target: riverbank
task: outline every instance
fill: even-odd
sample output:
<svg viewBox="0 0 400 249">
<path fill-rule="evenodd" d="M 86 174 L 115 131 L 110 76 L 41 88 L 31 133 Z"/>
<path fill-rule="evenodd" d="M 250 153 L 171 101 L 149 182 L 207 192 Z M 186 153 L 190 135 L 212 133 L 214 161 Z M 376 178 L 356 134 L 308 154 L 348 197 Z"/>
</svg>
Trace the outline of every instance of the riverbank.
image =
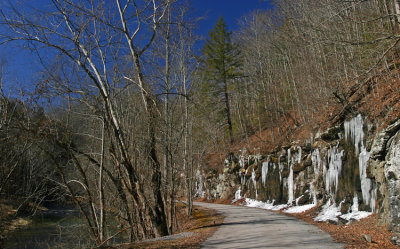
<svg viewBox="0 0 400 249">
<path fill-rule="evenodd" d="M 31 220 L 29 218 L 21 217 L 16 216 L 17 210 L 13 205 L 12 203 L 3 199 L 0 199 L 0 243 L 7 238 L 7 234 L 17 229 L 25 227 L 30 224 Z"/>
<path fill-rule="evenodd" d="M 66 204 L 62 205 L 53 205 L 48 209 L 44 207 L 39 207 L 35 213 L 18 212 L 16 206 L 11 202 L 2 201 L 0 205 L 0 220 L 2 241 L 0 243 L 0 248 L 10 249 L 17 248 L 28 248 L 32 249 L 51 248 L 87 248 L 92 246 L 86 229 L 86 225 L 79 212 L 73 205 Z"/>
</svg>

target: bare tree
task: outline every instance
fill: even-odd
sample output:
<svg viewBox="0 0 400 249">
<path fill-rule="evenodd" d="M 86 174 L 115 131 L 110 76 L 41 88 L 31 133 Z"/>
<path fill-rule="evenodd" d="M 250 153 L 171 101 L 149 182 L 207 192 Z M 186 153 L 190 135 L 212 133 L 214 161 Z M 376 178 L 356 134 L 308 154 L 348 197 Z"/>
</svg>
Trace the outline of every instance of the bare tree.
<svg viewBox="0 0 400 249">
<path fill-rule="evenodd" d="M 90 103 L 91 108 L 104 114 L 101 131 L 107 131 L 109 154 L 113 167 L 106 170 L 104 166 L 104 133 L 102 136 L 101 154 L 98 158 L 67 144 L 59 143 L 59 146 L 68 151 L 72 159 L 72 163 L 80 176 L 81 180 L 69 180 L 61 164 L 58 168 L 64 177 L 64 183 L 83 213 L 86 212 L 73 184 L 81 185 L 85 192 L 89 212 L 86 216 L 90 228 L 99 245 L 106 241 L 104 237 L 104 214 L 98 219 L 94 194 L 98 195 L 103 206 L 103 172 L 107 173 L 107 178 L 111 181 L 126 209 L 125 215 L 130 227 L 132 239 L 169 234 L 161 188 L 161 166 L 157 153 L 156 125 L 158 113 L 157 102 L 149 83 L 146 83 L 141 58 L 150 47 L 154 40 L 160 23 L 163 19 L 170 3 L 155 1 L 116 1 L 115 5 L 106 2 L 86 3 L 70 1 L 54 0 L 48 13 L 43 13 L 30 17 L 21 13 L 18 8 L 10 4 L 7 10 L 2 12 L 2 22 L 9 30 L 1 35 L 1 43 L 14 42 L 25 42 L 43 51 L 52 51 L 74 63 L 69 71 L 76 72 L 74 79 L 82 79 L 90 85 L 80 85 L 67 81 L 58 85 L 65 86 L 63 94 L 71 90 L 70 95 L 75 96 L 80 95 L 79 101 L 86 101 L 89 92 L 95 100 L 101 99 L 100 106 Z M 145 164 L 151 166 L 151 184 L 146 186 L 152 190 L 152 198 L 148 198 L 136 164 L 138 160 L 132 157 L 130 145 L 127 140 L 128 127 L 121 124 L 122 119 L 118 112 L 118 99 L 121 95 L 120 87 L 124 85 L 132 84 L 139 89 L 142 97 L 147 134 L 145 140 L 143 156 Z M 124 46 L 129 51 L 132 68 L 126 77 L 118 67 Z M 85 170 L 87 162 L 99 169 L 98 192 L 91 190 L 92 182 Z M 119 19 L 112 13 L 105 12 L 106 7 L 116 7 Z M 147 41 L 142 43 L 148 32 L 150 32 Z M 53 50 L 44 50 L 40 47 L 44 46 Z M 121 39 L 127 40 L 124 44 Z"/>
</svg>

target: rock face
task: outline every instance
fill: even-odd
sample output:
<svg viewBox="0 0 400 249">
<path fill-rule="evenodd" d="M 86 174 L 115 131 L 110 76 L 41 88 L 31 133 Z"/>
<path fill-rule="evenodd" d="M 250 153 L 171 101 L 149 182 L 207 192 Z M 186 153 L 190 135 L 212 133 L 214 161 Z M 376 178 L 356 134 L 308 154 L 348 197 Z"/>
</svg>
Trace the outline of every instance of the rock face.
<svg viewBox="0 0 400 249">
<path fill-rule="evenodd" d="M 354 212 L 354 206 L 361 211 L 376 212 L 384 223 L 389 224 L 393 232 L 400 234 L 400 120 L 377 133 L 372 131 L 380 130 L 378 125 L 368 124 L 360 114 L 337 126 L 333 127 L 309 140 L 295 143 L 276 149 L 273 153 L 266 155 L 251 155 L 244 149 L 237 155 L 230 153 L 225 160 L 223 174 L 211 173 L 206 174 L 206 179 L 203 186 L 209 198 L 227 198 L 235 195 L 236 199 L 244 197 L 277 204 L 287 204 L 291 206 L 310 204 L 327 204 L 336 207 L 342 215 Z"/>
</svg>

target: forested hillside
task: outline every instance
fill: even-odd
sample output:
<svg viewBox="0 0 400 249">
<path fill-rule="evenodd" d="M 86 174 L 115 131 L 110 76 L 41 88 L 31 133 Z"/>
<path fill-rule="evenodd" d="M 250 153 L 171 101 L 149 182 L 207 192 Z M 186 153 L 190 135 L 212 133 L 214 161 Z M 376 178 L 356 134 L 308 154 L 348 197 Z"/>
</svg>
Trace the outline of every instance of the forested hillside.
<svg viewBox="0 0 400 249">
<path fill-rule="evenodd" d="M 0 70 L 0 199 L 11 203 L 20 212 L 34 212 L 38 207 L 52 203 L 73 203 L 85 219 L 93 246 L 106 245 L 117 230 L 130 242 L 171 234 L 179 230 L 177 219 L 176 200 L 186 199 L 187 215 L 191 215 L 193 198 L 205 195 L 209 198 L 235 198 L 234 193 L 239 189 L 238 197 L 250 197 L 264 202 L 274 200 L 280 204 L 297 205 L 297 198 L 307 193 L 311 196 L 302 202 L 321 206 L 329 201 L 338 205 L 344 198 L 343 213 L 352 207 L 355 196 L 360 200 L 360 210 L 382 213 L 383 221 L 399 231 L 396 212 L 388 201 L 399 191 L 398 177 L 384 170 L 387 161 L 391 162 L 397 173 L 399 148 L 396 144 L 400 111 L 399 43 L 400 39 L 400 3 L 396 0 L 362 0 L 348 1 L 326 0 L 274 0 L 272 9 L 255 11 L 240 18 L 238 30 L 230 30 L 222 16 L 205 38 L 198 37 L 196 30 L 198 18 L 190 10 L 190 2 L 165 0 L 91 1 L 53 0 L 44 8 L 10 2 L 0 4 L 0 47 L 17 46 L 33 52 L 41 69 L 30 84 L 30 91 L 11 90 L 6 67 Z M 372 144 L 384 141 L 381 147 Z"/>
</svg>

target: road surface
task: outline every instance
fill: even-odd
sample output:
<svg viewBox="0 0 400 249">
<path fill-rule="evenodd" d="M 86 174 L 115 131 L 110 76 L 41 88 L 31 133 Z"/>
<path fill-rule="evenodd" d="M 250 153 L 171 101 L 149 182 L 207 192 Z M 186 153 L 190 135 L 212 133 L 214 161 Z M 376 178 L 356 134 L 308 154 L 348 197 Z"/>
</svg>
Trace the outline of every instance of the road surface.
<svg viewBox="0 0 400 249">
<path fill-rule="evenodd" d="M 342 244 L 334 243 L 330 235 L 324 232 L 317 227 L 292 217 L 261 209 L 218 204 L 202 203 L 196 202 L 195 205 L 213 209 L 225 216 L 224 222 L 213 235 L 202 244 L 202 248 L 233 248 L 237 249 L 242 248 L 304 248 L 320 249 L 343 248 Z"/>
</svg>

